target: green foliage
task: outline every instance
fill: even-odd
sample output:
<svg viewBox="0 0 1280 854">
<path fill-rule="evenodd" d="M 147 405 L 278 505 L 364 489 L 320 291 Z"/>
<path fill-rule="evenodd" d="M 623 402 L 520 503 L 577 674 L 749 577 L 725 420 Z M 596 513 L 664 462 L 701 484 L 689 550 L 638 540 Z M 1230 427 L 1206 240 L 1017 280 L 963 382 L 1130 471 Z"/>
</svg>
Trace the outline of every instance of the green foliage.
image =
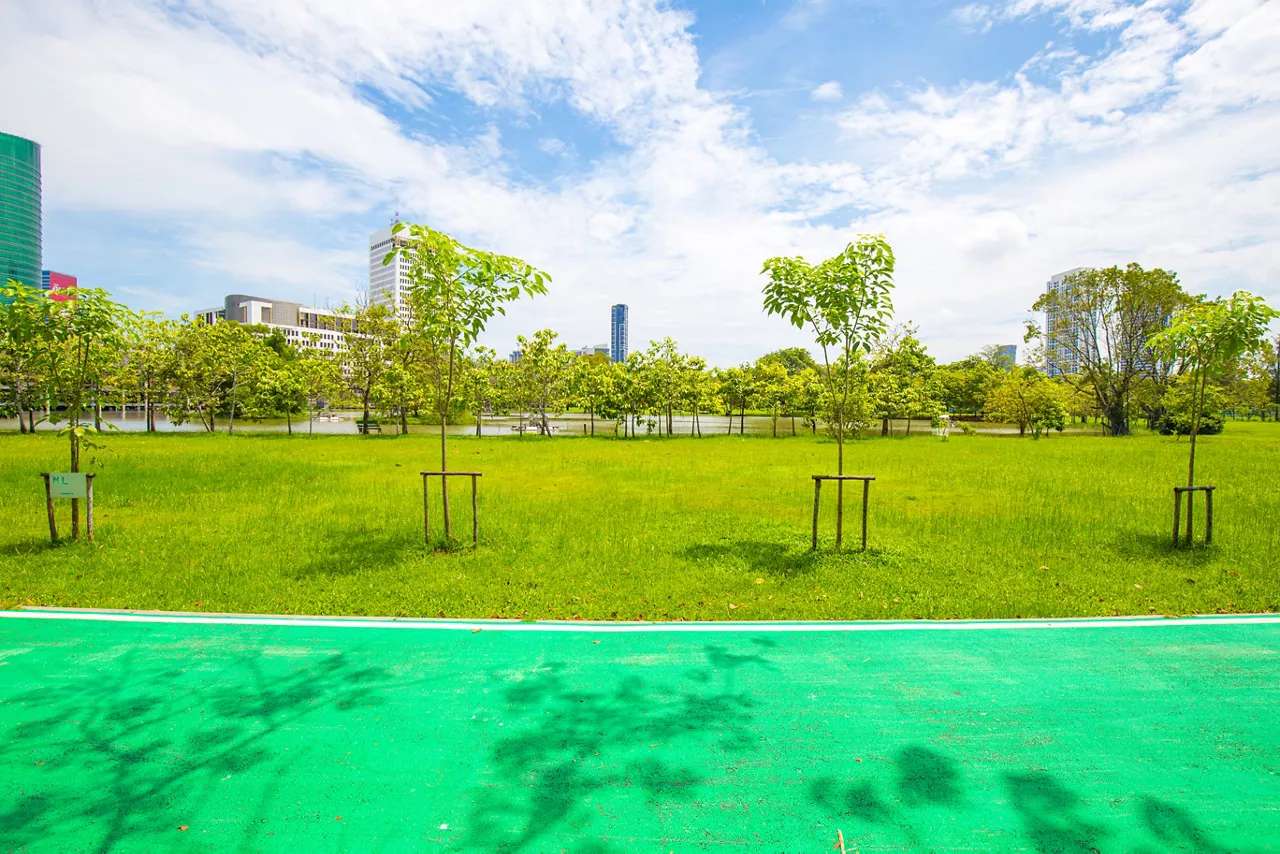
<svg viewBox="0 0 1280 854">
<path fill-rule="evenodd" d="M 935 362 L 916 337 L 914 327 L 907 325 L 876 351 L 869 378 L 871 406 L 882 422 L 882 433 L 888 435 L 890 420 L 898 418 L 929 418 L 945 407 L 940 400 L 941 387 L 935 376 Z"/>
<path fill-rule="evenodd" d="M 808 369 L 817 369 L 817 364 L 807 349 L 796 347 L 782 349 L 769 353 L 757 360 L 757 364 L 770 363 L 776 363 L 784 367 L 789 374 L 795 374 Z"/>
<path fill-rule="evenodd" d="M 1215 383 L 1207 383 L 1202 397 L 1197 378 L 1189 373 L 1178 377 L 1164 397 L 1165 414 L 1157 424 L 1157 430 L 1164 435 L 1190 436 L 1193 432 L 1199 435 L 1218 435 L 1224 430 L 1225 419 L 1222 413 L 1227 404 L 1225 391 Z M 1194 423 L 1198 406 L 1202 407 L 1198 425 Z"/>
<path fill-rule="evenodd" d="M 979 414 L 985 410 L 987 396 L 1001 374 L 988 360 L 973 356 L 962 361 L 939 367 L 935 374 L 939 402 L 946 408 L 954 413 Z"/>
<path fill-rule="evenodd" d="M 1066 425 L 1065 393 L 1063 387 L 1030 366 L 1012 369 L 999 380 L 987 398 L 986 416 L 993 421 L 1017 424 L 1022 436 L 1029 428 L 1036 439 L 1052 430 L 1062 432 Z"/>
<path fill-rule="evenodd" d="M 446 423 L 453 404 L 460 357 L 470 348 L 495 314 L 505 314 L 505 304 L 526 296 L 545 294 L 551 277 L 520 259 L 468 247 L 448 235 L 423 225 L 398 223 L 392 229 L 393 248 L 384 259 L 384 265 L 394 263 L 401 254 L 409 262 L 409 332 L 428 370 L 427 385 L 433 392 L 440 423 L 441 467 L 447 469 Z"/>
<path fill-rule="evenodd" d="M 1177 359 L 1196 385 L 1192 407 L 1190 429 L 1191 442 L 1188 469 L 1188 486 L 1195 486 L 1195 460 L 1196 436 L 1200 431 L 1209 381 L 1223 378 L 1240 357 L 1261 347 L 1269 325 L 1280 313 L 1268 306 L 1261 298 L 1239 290 L 1229 298 L 1191 304 L 1177 313 L 1168 327 L 1152 339 L 1152 349 L 1169 361 Z"/>
<path fill-rule="evenodd" d="M 1171 368 L 1160 356 L 1160 351 L 1149 344 L 1150 339 L 1164 328 L 1167 319 L 1192 300 L 1183 291 L 1175 274 L 1158 268 L 1146 270 L 1134 262 L 1125 267 L 1084 270 L 1066 278 L 1060 290 L 1043 293 L 1032 306 L 1032 311 L 1052 313 L 1061 318 L 1061 324 L 1046 333 L 1033 324 L 1028 325 L 1028 340 L 1043 340 L 1048 360 L 1064 364 L 1069 356 L 1078 364 L 1078 371 L 1067 379 L 1072 385 L 1090 394 L 1113 435 L 1128 435 L 1134 395 L 1143 380 L 1156 380 Z"/>
<path fill-rule="evenodd" d="M 797 328 L 811 330 L 823 351 L 824 373 L 837 432 L 838 473 L 843 473 L 844 428 L 852 395 L 860 394 L 849 371 L 859 356 L 870 352 L 885 333 L 893 310 L 890 295 L 895 260 L 892 250 L 883 236 L 860 235 L 856 242 L 848 244 L 842 253 L 813 266 L 801 258 L 774 257 L 765 261 L 761 271 L 770 277 L 764 289 L 764 308 L 768 314 L 782 316 Z M 833 362 L 843 368 L 833 372 Z"/>
</svg>

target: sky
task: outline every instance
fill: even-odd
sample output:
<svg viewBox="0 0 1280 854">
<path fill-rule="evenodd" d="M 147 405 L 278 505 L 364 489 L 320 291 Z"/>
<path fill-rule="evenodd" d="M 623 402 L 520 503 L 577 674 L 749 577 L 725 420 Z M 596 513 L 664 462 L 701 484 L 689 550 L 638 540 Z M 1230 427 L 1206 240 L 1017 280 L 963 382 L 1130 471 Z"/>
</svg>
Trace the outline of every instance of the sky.
<svg viewBox="0 0 1280 854">
<path fill-rule="evenodd" d="M 1188 290 L 1215 296 L 1245 288 L 1280 305 L 1280 0 L 992 0 L 980 3 L 933 0 L 467 0 L 7 0 L 0 4 L 0 128 L 43 145 L 44 265 L 110 290 L 129 306 L 177 315 L 220 304 L 225 293 L 245 293 L 324 306 L 354 302 L 368 281 L 368 237 L 395 218 L 428 224 L 474 246 L 523 258 L 552 275 L 549 295 L 519 302 L 492 323 L 481 342 L 507 352 L 517 336 L 550 326 L 572 347 L 608 342 L 610 305 L 630 305 L 632 349 L 666 336 L 717 365 L 734 364 L 784 346 L 812 346 L 812 337 L 761 311 L 762 261 L 775 255 L 830 258 L 861 233 L 883 233 L 896 251 L 896 320 L 914 323 L 933 355 L 952 361 L 990 344 L 1020 343 L 1031 305 L 1050 275 L 1072 267 L 1135 263 L 1175 270 Z"/>
</svg>

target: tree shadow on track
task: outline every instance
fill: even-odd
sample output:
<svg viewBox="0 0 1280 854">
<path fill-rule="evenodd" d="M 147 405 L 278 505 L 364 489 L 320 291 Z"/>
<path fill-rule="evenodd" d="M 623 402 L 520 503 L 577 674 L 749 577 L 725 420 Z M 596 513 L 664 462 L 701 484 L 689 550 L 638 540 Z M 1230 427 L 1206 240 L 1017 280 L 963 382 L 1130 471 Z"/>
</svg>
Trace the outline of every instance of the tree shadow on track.
<svg viewBox="0 0 1280 854">
<path fill-rule="evenodd" d="M 272 743 L 273 736 L 326 712 L 344 712 L 383 704 L 376 687 L 387 675 L 379 668 L 361 666 L 346 654 L 331 654 L 299 668 L 297 661 L 265 666 L 254 650 L 236 651 L 239 660 L 223 682 L 187 678 L 189 662 L 131 650 L 104 669 L 89 669 L 83 678 L 53 680 L 39 689 L 5 696 L 6 704 L 26 709 L 25 718 L 6 731 L 0 749 L 0 768 L 23 769 L 20 799 L 0 808 L 0 850 L 22 849 L 60 839 L 78 850 L 160 850 L 171 845 L 182 816 L 210 797 L 220 780 L 252 770 L 268 782 L 283 779 L 286 767 L 305 760 L 305 750 L 282 754 Z M 260 802 L 271 800 L 277 783 L 266 782 Z M 245 834 L 255 832 L 246 819 Z"/>
<path fill-rule="evenodd" d="M 562 663 L 551 663 L 506 689 L 505 700 L 519 728 L 494 744 L 487 764 L 508 784 L 480 789 L 472 802 L 468 849 L 504 851 L 560 850 L 562 840 L 571 835 L 582 853 L 612 850 L 602 838 L 608 831 L 604 811 L 662 812 L 671 806 L 690 803 L 702 795 L 710 773 L 723 774 L 725 769 L 697 768 L 681 760 L 707 752 L 730 757 L 748 752 L 760 739 L 752 731 L 756 704 L 747 691 L 735 688 L 735 674 L 744 668 L 771 667 L 764 655 L 709 645 L 703 651 L 706 665 L 688 668 L 678 678 L 659 681 L 632 674 L 608 685 L 600 685 L 587 674 L 572 670 Z"/>
<path fill-rule="evenodd" d="M 1086 799 L 1046 771 L 1005 772 L 997 777 L 998 785 L 993 791 L 966 783 L 962 764 L 932 749 L 912 745 L 899 750 L 892 757 L 876 758 L 891 767 L 887 775 L 866 772 L 870 765 L 860 764 L 844 780 L 834 776 L 819 777 L 808 785 L 809 800 L 830 820 L 853 819 L 844 825 L 845 838 L 853 843 L 881 845 L 905 838 L 908 848 L 929 848 L 928 830 L 940 815 L 929 808 L 940 808 L 953 817 L 968 810 L 1009 809 L 1008 831 L 1016 830 L 1035 851 L 1046 852 L 1096 852 L 1125 849 L 1147 851 L 1185 850 L 1216 854 L 1230 850 L 1217 844 L 1186 809 L 1150 796 L 1140 796 L 1129 827 L 1123 827 L 1115 817 L 1102 818 L 1092 812 Z M 1001 831 L 999 823 L 985 819 L 988 832 Z M 1135 836 L 1148 840 L 1133 848 Z"/>
</svg>

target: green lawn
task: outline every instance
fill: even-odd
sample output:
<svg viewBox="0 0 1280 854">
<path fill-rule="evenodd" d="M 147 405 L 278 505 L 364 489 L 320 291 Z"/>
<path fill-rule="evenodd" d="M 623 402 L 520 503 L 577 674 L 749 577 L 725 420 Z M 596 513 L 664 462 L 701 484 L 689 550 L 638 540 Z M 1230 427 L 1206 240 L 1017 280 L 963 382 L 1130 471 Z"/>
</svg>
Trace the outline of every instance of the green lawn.
<svg viewBox="0 0 1280 854">
<path fill-rule="evenodd" d="M 172 435 L 111 437 L 97 467 L 97 542 L 50 547 L 38 472 L 65 468 L 65 443 L 51 436 L 0 435 L 0 606 L 40 605 L 242 612 L 633 620 L 973 618 L 1280 610 L 1280 490 L 1280 427 L 1230 422 L 1226 435 L 1202 439 L 1201 481 L 1218 485 L 1214 546 L 1171 552 L 1171 487 L 1185 477 L 1187 443 L 1154 436 L 1121 439 L 1075 436 L 1036 441 L 991 436 L 862 440 L 850 446 L 848 471 L 873 474 L 870 550 L 833 553 L 834 502 L 824 495 L 824 548 L 816 557 L 808 550 L 813 474 L 834 470 L 835 444 L 823 438 L 714 437 L 702 440 L 453 439 L 453 468 L 481 470 L 481 548 L 427 553 L 422 543 L 420 468 L 436 468 L 439 448 L 431 437 L 321 437 Z M 461 485 L 454 494 L 457 527 L 470 534 L 470 504 Z M 857 516 L 850 514 L 847 542 L 856 545 Z M 58 506 L 65 532 L 68 507 Z"/>
</svg>

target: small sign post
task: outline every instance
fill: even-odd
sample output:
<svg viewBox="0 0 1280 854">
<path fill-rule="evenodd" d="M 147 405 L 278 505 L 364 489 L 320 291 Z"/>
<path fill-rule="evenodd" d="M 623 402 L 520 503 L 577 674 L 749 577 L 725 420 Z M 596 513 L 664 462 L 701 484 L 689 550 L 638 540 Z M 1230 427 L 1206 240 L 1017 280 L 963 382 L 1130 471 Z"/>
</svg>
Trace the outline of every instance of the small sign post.
<svg viewBox="0 0 1280 854">
<path fill-rule="evenodd" d="M 71 499 L 73 503 L 73 523 L 77 523 L 74 504 L 80 499 L 86 499 L 86 536 L 89 541 L 93 541 L 93 473 L 41 473 L 45 482 L 47 510 L 51 541 L 56 543 L 58 539 L 54 506 L 54 499 Z M 73 524 L 73 537 L 78 539 L 78 524 Z"/>
</svg>

